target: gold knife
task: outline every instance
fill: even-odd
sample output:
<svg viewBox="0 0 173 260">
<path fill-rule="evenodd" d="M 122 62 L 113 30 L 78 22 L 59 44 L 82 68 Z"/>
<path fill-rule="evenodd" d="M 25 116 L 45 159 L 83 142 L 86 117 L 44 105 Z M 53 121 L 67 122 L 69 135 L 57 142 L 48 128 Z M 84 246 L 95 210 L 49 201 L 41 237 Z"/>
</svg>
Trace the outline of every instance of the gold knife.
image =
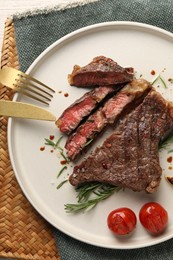
<svg viewBox="0 0 173 260">
<path fill-rule="evenodd" d="M 20 102 L 10 101 L 0 100 L 0 114 L 1 116 L 5 116 L 14 117 L 31 119 L 40 120 L 51 121 L 55 121 L 56 119 L 55 115 L 45 109 L 42 108 L 37 106 L 25 103 Z"/>
</svg>

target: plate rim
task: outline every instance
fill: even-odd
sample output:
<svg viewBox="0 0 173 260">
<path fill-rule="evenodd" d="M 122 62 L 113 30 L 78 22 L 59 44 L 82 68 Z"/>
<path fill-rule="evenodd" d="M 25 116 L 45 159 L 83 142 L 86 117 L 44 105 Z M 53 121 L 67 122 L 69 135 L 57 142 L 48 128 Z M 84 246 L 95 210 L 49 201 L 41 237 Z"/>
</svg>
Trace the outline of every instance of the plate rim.
<svg viewBox="0 0 173 260">
<path fill-rule="evenodd" d="M 38 56 L 32 63 L 26 71 L 26 73 L 30 73 L 33 69 L 34 67 L 49 51 L 53 50 L 56 46 L 70 38 L 77 35 L 78 34 L 83 33 L 88 31 L 93 30 L 100 28 L 114 26 L 122 26 L 122 27 L 126 26 L 139 28 L 147 30 L 151 30 L 155 32 L 160 33 L 169 37 L 173 38 L 173 33 L 162 28 L 152 25 L 145 23 L 130 21 L 110 21 L 108 22 L 103 22 L 90 25 L 83 27 L 71 32 L 57 40 L 49 46 L 41 53 Z"/>
<path fill-rule="evenodd" d="M 132 29 L 144 30 L 148 31 L 152 31 L 156 33 L 160 33 L 161 35 L 170 37 L 173 41 L 173 33 L 159 27 L 152 25 L 144 23 L 129 21 L 112 21 L 106 22 L 98 23 L 86 26 L 69 33 L 57 40 L 45 49 L 32 63 L 26 71 L 27 74 L 31 73 L 35 67 L 46 55 L 60 44 L 69 39 L 73 39 L 76 35 L 80 35 L 82 33 L 86 33 L 90 31 L 100 29 L 104 29 L 104 27 L 129 27 Z M 14 157 L 12 151 L 12 143 L 11 139 L 12 133 L 12 126 L 13 118 L 8 118 L 7 136 L 8 148 L 10 160 L 15 176 L 21 188 L 27 199 L 39 214 L 48 222 L 57 229 L 58 229 L 65 234 L 77 240 L 91 245 L 109 249 L 120 249 L 124 250 L 131 249 L 136 249 L 148 247 L 162 243 L 172 238 L 173 236 L 169 235 L 160 239 L 162 241 L 154 242 L 154 241 L 147 244 L 142 244 L 134 246 L 134 245 L 116 246 L 101 245 L 96 242 L 95 243 L 78 237 L 78 236 L 71 233 L 63 230 L 63 228 L 57 227 L 48 217 L 44 215 L 41 209 L 28 193 L 21 181 L 16 169 Z M 13 98 L 13 101 L 16 101 L 18 97 L 18 93 L 16 93 Z"/>
</svg>

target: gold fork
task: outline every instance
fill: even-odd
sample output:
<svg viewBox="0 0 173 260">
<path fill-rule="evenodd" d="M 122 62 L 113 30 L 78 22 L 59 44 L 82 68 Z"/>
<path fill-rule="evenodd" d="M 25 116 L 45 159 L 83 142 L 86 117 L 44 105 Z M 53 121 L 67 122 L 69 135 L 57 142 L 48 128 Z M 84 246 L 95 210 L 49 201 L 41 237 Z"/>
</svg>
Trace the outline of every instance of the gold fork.
<svg viewBox="0 0 173 260">
<path fill-rule="evenodd" d="M 48 102 L 52 100 L 50 99 L 54 96 L 50 93 L 55 93 L 55 91 L 43 83 L 27 74 L 13 68 L 9 67 L 6 67 L 0 70 L 0 83 L 12 89 L 16 92 L 19 92 L 31 98 L 48 105 L 49 104 Z"/>
</svg>

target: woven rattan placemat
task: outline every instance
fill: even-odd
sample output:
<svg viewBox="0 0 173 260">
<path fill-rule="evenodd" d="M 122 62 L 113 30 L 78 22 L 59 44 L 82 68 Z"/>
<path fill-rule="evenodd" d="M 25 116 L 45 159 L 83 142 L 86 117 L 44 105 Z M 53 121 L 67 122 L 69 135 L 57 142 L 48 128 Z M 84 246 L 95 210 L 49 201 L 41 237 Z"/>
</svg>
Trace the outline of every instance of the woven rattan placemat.
<svg viewBox="0 0 173 260">
<path fill-rule="evenodd" d="M 5 117 L 0 117 L 0 257 L 6 257 L 22 259 L 56 260 L 56 259 L 60 260 L 51 230 L 51 226 L 38 214 L 25 197 L 20 188 L 17 182 L 12 169 L 8 153 L 7 138 L 7 131 L 8 119 Z M 20 66 L 19 64 L 15 39 L 13 22 L 8 18 L 5 24 L 3 45 L 2 49 L 1 68 L 6 66 L 13 67 L 18 69 Z M 4 86 L 0 85 L 0 99 L 11 100 L 14 94 Z"/>
</svg>

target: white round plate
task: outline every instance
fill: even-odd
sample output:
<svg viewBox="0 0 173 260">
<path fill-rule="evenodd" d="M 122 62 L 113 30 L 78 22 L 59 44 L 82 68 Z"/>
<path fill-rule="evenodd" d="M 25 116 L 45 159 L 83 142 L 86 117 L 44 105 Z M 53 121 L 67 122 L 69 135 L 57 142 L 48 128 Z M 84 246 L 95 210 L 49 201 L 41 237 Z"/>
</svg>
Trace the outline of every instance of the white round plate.
<svg viewBox="0 0 173 260">
<path fill-rule="evenodd" d="M 69 214 L 64 209 L 64 204 L 76 202 L 76 193 L 73 187 L 68 183 L 64 184 L 60 189 L 56 189 L 57 185 L 66 178 L 65 173 L 57 180 L 57 175 L 62 166 L 60 162 L 63 159 L 58 155 L 58 151 L 51 152 L 51 147 L 46 146 L 44 151 L 40 151 L 40 147 L 44 146 L 44 138 L 49 138 L 50 135 L 54 135 L 56 141 L 61 134 L 53 122 L 45 122 L 23 119 L 9 119 L 8 134 L 8 140 L 10 156 L 13 168 L 18 181 L 27 198 L 39 213 L 49 222 L 55 227 L 72 237 L 90 244 L 102 247 L 116 249 L 128 249 L 137 248 L 154 245 L 169 239 L 173 237 L 173 212 L 172 207 L 173 189 L 166 181 L 164 177 L 165 173 L 172 174 L 168 167 L 172 165 L 167 162 L 168 153 L 165 149 L 160 152 L 160 162 L 163 169 L 163 177 L 159 188 L 157 192 L 151 195 L 143 193 L 139 193 L 127 190 L 116 193 L 108 199 L 100 203 L 93 209 L 87 213 Z M 86 89 L 72 87 L 68 85 L 67 75 L 72 72 L 72 69 L 75 64 L 82 66 L 90 62 L 94 57 L 102 55 L 112 58 L 124 67 L 134 67 L 137 76 L 141 76 L 152 82 L 158 74 L 161 74 L 168 86 L 166 89 L 162 86 L 156 88 L 169 100 L 173 99 L 171 84 L 168 79 L 173 77 L 172 65 L 173 59 L 173 35 L 170 33 L 158 28 L 144 24 L 129 22 L 110 22 L 93 25 L 76 31 L 60 39 L 48 48 L 36 59 L 27 72 L 51 87 L 55 89 L 56 93 L 49 107 L 41 105 L 49 110 L 59 118 L 64 109 L 87 91 Z M 141 206 L 145 203 L 150 201 L 156 201 L 162 204 L 168 212 L 169 216 L 169 225 L 165 232 L 160 236 L 154 237 L 147 233 L 140 224 L 138 216 Z M 107 216 L 109 212 L 119 207 L 129 207 L 136 213 L 138 220 L 137 226 L 135 231 L 131 236 L 118 238 L 111 233 L 107 227 Z M 26 102 L 39 105 L 38 103 L 16 94 L 15 100 Z M 69 175 L 72 171 L 72 165 L 71 164 L 66 171 Z M 155 70 L 156 75 L 151 75 L 151 70 Z M 63 96 L 66 92 L 70 95 L 67 97 Z M 66 141 L 64 137 L 62 144 Z"/>
</svg>

